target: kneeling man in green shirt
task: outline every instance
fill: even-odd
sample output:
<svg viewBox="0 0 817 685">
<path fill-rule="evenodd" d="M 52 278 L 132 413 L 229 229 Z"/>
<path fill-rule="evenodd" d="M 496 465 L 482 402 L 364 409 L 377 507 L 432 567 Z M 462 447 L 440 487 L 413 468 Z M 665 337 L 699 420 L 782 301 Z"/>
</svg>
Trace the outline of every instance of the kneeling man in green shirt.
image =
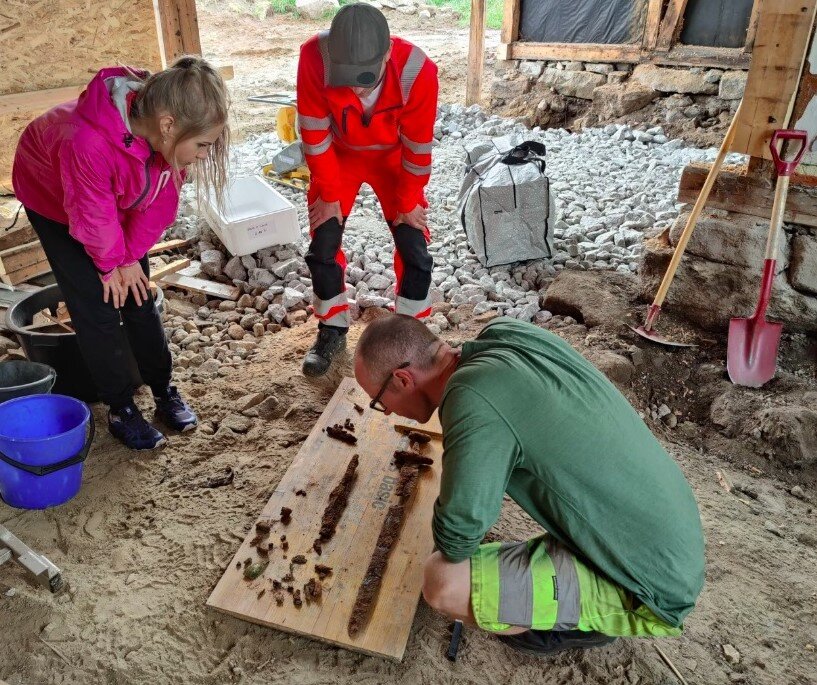
<svg viewBox="0 0 817 685">
<path fill-rule="evenodd" d="M 704 540 L 696 501 L 682 473 L 616 386 L 561 338 L 534 325 L 507 318 L 495 319 L 472 341 L 455 350 L 432 333 L 422 322 L 407 316 L 391 315 L 372 321 L 359 339 L 355 356 L 355 376 L 378 410 L 425 422 L 439 409 L 444 448 L 440 494 L 435 504 L 432 531 L 437 549 L 425 563 L 423 596 L 436 611 L 495 633 L 512 647 L 535 654 L 603 645 L 620 636 L 673 636 L 681 634 L 683 620 L 693 608 L 704 580 Z M 497 520 L 506 492 L 547 532 L 527 541 L 481 544 L 486 533 Z"/>
</svg>

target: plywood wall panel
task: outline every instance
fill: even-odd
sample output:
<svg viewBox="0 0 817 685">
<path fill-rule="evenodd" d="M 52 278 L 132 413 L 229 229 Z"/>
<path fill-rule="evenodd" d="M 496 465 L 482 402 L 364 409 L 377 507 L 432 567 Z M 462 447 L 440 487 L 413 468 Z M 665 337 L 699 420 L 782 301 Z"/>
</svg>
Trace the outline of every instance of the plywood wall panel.
<svg viewBox="0 0 817 685">
<path fill-rule="evenodd" d="M 153 0 L 4 0 L 0 5 L 0 54 L 3 58 L 0 73 L 0 95 L 63 87 L 85 83 L 100 67 L 122 63 L 158 70 L 162 67 Z"/>
</svg>

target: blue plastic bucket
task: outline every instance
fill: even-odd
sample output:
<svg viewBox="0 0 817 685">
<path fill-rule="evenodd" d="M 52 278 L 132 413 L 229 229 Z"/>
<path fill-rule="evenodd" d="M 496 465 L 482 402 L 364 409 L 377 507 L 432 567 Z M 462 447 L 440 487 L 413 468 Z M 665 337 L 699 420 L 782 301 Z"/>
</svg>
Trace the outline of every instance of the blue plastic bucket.
<svg viewBox="0 0 817 685">
<path fill-rule="evenodd" d="M 0 497 L 10 506 L 27 509 L 42 509 L 62 504 L 76 495 L 81 485 L 83 463 L 86 458 L 95 434 L 95 426 L 92 414 L 85 403 L 64 395 L 39 394 L 17 398 L 0 404 Z"/>
</svg>

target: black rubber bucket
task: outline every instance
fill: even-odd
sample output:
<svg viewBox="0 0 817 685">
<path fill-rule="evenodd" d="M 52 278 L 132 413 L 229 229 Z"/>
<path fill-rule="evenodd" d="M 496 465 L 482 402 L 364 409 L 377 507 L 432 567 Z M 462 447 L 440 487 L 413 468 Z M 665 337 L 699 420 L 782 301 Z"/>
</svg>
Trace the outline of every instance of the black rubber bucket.
<svg viewBox="0 0 817 685">
<path fill-rule="evenodd" d="M 89 371 L 80 352 L 75 333 L 67 331 L 49 332 L 29 331 L 24 328 L 31 324 L 34 316 L 45 308 L 54 313 L 59 302 L 63 299 L 59 286 L 55 284 L 34 292 L 12 305 L 6 313 L 6 325 L 16 336 L 26 356 L 30 361 L 42 363 L 51 367 L 56 371 L 57 377 L 53 389 L 53 393 L 71 396 L 85 402 L 96 402 L 99 398 Z M 129 347 L 127 364 L 131 370 L 134 386 L 138 387 L 143 384 L 136 362 Z M 163 292 L 157 289 L 156 305 L 161 313 L 163 305 Z M 127 347 L 127 338 L 122 330 L 123 339 Z"/>
<path fill-rule="evenodd" d="M 46 364 L 28 361 L 6 361 L 0 363 L 0 403 L 16 398 L 34 394 L 49 394 L 56 380 L 56 371 Z"/>
</svg>

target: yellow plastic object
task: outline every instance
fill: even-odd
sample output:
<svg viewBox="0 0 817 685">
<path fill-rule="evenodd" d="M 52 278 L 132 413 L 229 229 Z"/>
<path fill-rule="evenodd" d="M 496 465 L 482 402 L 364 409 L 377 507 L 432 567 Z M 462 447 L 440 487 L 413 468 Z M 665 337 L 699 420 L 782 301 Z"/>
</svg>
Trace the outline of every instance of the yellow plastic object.
<svg viewBox="0 0 817 685">
<path fill-rule="evenodd" d="M 277 174 L 274 170 L 272 164 L 267 164 L 262 167 L 262 175 L 270 182 L 286 186 L 303 192 L 307 191 L 309 183 L 309 172 L 307 167 L 301 167 L 291 172 L 281 175 Z"/>
<path fill-rule="evenodd" d="M 276 131 L 280 140 L 286 143 L 293 143 L 298 137 L 296 123 L 296 111 L 295 107 L 287 106 L 283 106 L 278 110 L 276 118 Z"/>
</svg>

